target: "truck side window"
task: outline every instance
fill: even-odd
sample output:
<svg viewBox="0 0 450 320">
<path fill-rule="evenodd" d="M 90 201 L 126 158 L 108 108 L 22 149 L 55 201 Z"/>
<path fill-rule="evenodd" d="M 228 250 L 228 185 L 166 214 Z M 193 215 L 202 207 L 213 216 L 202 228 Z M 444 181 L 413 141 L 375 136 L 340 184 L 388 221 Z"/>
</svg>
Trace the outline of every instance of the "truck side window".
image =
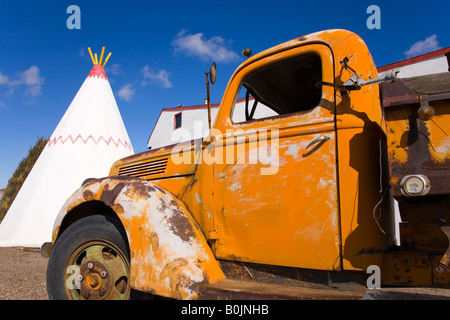
<svg viewBox="0 0 450 320">
<path fill-rule="evenodd" d="M 316 84 L 322 80 L 322 71 L 321 60 L 319 56 L 311 53 L 266 67 L 251 74 L 244 79 L 239 95 L 244 97 L 237 100 L 233 108 L 231 118 L 233 122 L 237 123 L 276 116 L 305 111 L 315 108 L 319 103 L 321 99 L 322 91 L 321 87 L 317 88 Z"/>
</svg>

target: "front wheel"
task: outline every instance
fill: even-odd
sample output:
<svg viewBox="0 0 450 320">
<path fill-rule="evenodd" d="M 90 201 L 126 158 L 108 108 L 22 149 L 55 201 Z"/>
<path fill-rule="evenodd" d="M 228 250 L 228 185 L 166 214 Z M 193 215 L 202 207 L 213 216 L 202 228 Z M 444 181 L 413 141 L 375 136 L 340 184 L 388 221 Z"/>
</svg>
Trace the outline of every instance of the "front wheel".
<svg viewBox="0 0 450 320">
<path fill-rule="evenodd" d="M 96 215 L 80 219 L 68 227 L 57 240 L 50 256 L 47 269 L 47 290 L 50 299 L 63 300 L 97 300 L 101 299 L 116 300 L 122 300 L 129 299 L 130 295 L 129 272 L 130 274 L 129 252 L 125 234 L 117 220 L 107 216 Z"/>
</svg>

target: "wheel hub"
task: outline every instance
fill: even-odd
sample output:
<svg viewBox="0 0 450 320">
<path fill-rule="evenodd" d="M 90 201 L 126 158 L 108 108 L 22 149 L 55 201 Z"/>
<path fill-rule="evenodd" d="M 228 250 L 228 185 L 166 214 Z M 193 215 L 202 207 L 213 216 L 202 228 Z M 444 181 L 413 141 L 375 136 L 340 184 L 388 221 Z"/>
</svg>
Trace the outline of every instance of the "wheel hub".
<svg viewBox="0 0 450 320">
<path fill-rule="evenodd" d="M 102 280 L 99 274 L 97 273 L 89 273 L 86 277 L 86 283 L 87 287 L 91 290 L 98 290 L 102 285 Z"/>
<path fill-rule="evenodd" d="M 73 287 L 66 285 L 66 293 L 69 298 L 77 300 L 126 299 L 129 297 L 130 290 L 129 283 L 129 265 L 127 260 L 119 250 L 112 243 L 100 240 L 88 242 L 76 249 L 68 260 L 65 270 L 74 265 L 78 271 L 77 278 L 77 285 Z M 65 282 L 70 284 L 70 273 L 66 274 Z"/>
<path fill-rule="evenodd" d="M 106 292 L 109 292 L 110 288 L 110 280 L 108 276 L 108 272 L 106 267 L 98 261 L 90 261 L 82 263 L 80 270 L 80 274 L 82 278 L 80 291 L 84 298 L 89 299 L 102 299 Z"/>
</svg>

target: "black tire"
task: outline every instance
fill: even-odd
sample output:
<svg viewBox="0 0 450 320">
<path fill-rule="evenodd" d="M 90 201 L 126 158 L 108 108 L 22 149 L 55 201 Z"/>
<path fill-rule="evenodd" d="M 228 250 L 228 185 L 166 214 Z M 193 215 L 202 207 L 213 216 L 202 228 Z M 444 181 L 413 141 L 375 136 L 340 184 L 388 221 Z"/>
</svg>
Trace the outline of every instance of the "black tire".
<svg viewBox="0 0 450 320">
<path fill-rule="evenodd" d="M 47 269 L 47 290 L 49 298 L 55 300 L 116 299 L 129 299 L 130 294 L 129 271 L 129 251 L 125 233 L 119 221 L 113 217 L 99 215 L 95 215 L 80 219 L 68 227 L 57 240 L 50 256 Z"/>
</svg>

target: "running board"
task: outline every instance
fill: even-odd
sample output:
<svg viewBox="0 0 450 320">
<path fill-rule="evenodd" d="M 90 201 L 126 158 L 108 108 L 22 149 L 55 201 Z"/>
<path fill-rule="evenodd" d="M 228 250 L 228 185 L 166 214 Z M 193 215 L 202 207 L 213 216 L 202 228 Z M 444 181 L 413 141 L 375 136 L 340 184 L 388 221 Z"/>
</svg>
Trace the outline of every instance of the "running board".
<svg viewBox="0 0 450 320">
<path fill-rule="evenodd" d="M 199 288 L 198 297 L 199 300 L 286 300 L 361 300 L 365 295 L 365 288 L 360 285 L 355 285 L 354 288 L 347 288 L 346 290 L 331 288 L 312 288 L 268 283 L 245 280 L 226 279 L 226 280 L 213 284 L 208 284 Z"/>
</svg>

